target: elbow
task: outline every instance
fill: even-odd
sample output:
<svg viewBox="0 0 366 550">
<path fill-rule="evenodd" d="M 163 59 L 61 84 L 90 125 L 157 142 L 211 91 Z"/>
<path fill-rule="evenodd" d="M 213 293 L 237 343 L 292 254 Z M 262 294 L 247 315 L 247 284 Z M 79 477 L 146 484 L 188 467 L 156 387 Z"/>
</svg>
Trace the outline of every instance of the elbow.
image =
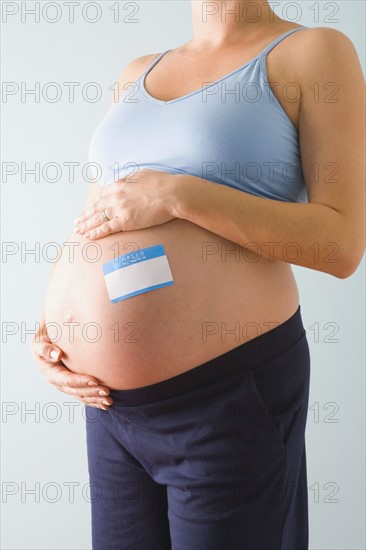
<svg viewBox="0 0 366 550">
<path fill-rule="evenodd" d="M 356 269 L 351 270 L 351 269 L 344 267 L 341 268 L 343 269 L 338 269 L 337 272 L 333 273 L 334 276 L 339 279 L 346 279 L 350 277 L 356 270 Z"/>
<path fill-rule="evenodd" d="M 345 262 L 343 262 L 337 265 L 337 270 L 332 274 L 336 277 L 340 279 L 346 279 L 352 276 L 357 270 L 363 258 L 363 253 L 362 256 L 354 257 L 350 258 Z"/>
<path fill-rule="evenodd" d="M 356 272 L 362 261 L 364 256 L 366 242 L 364 236 L 361 237 L 361 233 L 357 231 L 357 233 L 353 232 L 353 235 L 348 234 L 344 240 L 340 239 L 338 242 L 342 243 L 339 250 L 343 252 L 332 274 L 339 279 L 346 279 L 352 276 Z"/>
</svg>

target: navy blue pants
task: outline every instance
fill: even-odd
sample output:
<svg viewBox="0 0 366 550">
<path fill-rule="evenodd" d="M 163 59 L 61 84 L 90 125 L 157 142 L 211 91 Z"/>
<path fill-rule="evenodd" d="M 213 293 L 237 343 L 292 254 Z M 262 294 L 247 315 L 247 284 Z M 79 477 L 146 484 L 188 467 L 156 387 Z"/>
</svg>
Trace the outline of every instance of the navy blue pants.
<svg viewBox="0 0 366 550">
<path fill-rule="evenodd" d="M 110 391 L 115 403 L 108 411 L 86 407 L 86 431 L 92 506 L 92 550 L 308 550 L 308 504 L 305 439 L 310 373 L 309 347 L 299 307 L 287 321 L 222 355 L 170 379 L 140 388 Z"/>
</svg>

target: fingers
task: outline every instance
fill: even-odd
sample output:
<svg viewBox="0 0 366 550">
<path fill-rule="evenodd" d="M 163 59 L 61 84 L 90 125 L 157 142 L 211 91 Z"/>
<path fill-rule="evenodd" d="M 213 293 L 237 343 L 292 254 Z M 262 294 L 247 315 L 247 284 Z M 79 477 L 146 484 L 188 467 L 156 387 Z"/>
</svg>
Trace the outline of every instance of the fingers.
<svg viewBox="0 0 366 550">
<path fill-rule="evenodd" d="M 68 393 L 76 395 L 78 390 L 82 390 L 87 393 L 84 395 L 95 395 L 100 391 L 104 391 L 104 395 L 109 395 L 109 388 L 102 384 L 100 384 L 98 379 L 89 375 L 75 373 L 71 371 L 61 363 L 54 365 L 47 365 L 46 362 L 43 368 L 49 382 L 55 385 L 65 387 L 63 388 L 68 388 Z"/>
<path fill-rule="evenodd" d="M 62 350 L 53 344 L 46 344 L 45 342 L 41 348 L 41 357 L 47 361 L 56 363 L 59 362 L 63 354 Z"/>
<path fill-rule="evenodd" d="M 91 240 L 95 240 L 117 232 L 123 231 L 121 220 L 116 217 L 98 227 L 85 233 L 85 237 Z"/>
<path fill-rule="evenodd" d="M 51 342 L 48 337 L 42 336 L 38 338 L 35 338 L 32 343 L 32 348 L 33 354 L 37 357 L 35 358 L 40 358 L 48 361 L 57 363 L 61 358 L 63 354 L 62 350 L 56 345 Z"/>
<path fill-rule="evenodd" d="M 109 389 L 107 388 L 108 391 L 105 391 L 105 387 L 99 386 L 94 389 L 88 387 L 78 388 L 71 388 L 70 386 L 66 386 L 55 384 L 56 387 L 65 393 L 66 393 L 79 399 L 89 399 L 93 400 L 97 402 L 101 402 L 106 401 L 110 406 L 113 402 L 113 399 L 108 395 Z"/>
<path fill-rule="evenodd" d="M 111 405 L 113 404 L 113 400 L 109 395 L 110 390 L 107 386 L 100 384 L 98 380 L 92 377 L 71 372 L 66 367 L 56 368 L 54 367 L 51 375 L 49 381 L 59 388 L 63 392 L 76 398 L 82 400 L 86 398 L 90 398 L 95 402 L 101 404 L 104 400 L 104 404 Z M 90 382 L 98 385 L 94 386 L 89 386 Z"/>
<path fill-rule="evenodd" d="M 109 234 L 112 233 L 111 228 L 110 222 L 105 220 L 103 217 L 103 221 L 98 226 L 93 228 L 94 229 L 88 229 L 83 235 L 87 238 L 100 238 Z"/>
<path fill-rule="evenodd" d="M 75 373 L 71 372 L 60 360 L 63 355 L 63 351 L 51 341 L 42 327 L 32 339 L 31 347 L 32 353 L 39 369 L 46 378 L 48 382 L 52 383 L 58 390 L 71 396 L 90 406 L 94 406 L 106 410 L 113 404 L 113 400 L 109 395 L 109 388 L 99 382 L 99 380 L 93 376 Z"/>
<path fill-rule="evenodd" d="M 113 405 L 113 399 L 109 395 L 110 390 L 107 386 L 100 384 L 97 379 L 88 375 L 80 375 L 76 373 L 73 373 L 65 367 L 59 366 L 50 366 L 51 373 L 47 380 L 52 383 L 58 390 L 88 405 L 93 405 L 108 411 L 109 406 Z"/>
<path fill-rule="evenodd" d="M 94 204 L 88 208 L 78 217 L 74 220 L 74 224 L 79 225 L 77 224 L 81 224 L 84 222 L 89 218 L 95 214 L 97 213 L 97 205 L 95 201 L 95 199 L 93 202 Z"/>
<path fill-rule="evenodd" d="M 110 405 L 114 402 L 109 396 L 110 391 L 107 385 L 101 384 L 98 379 L 89 375 L 80 374 L 71 372 L 62 362 L 55 364 L 49 363 L 43 359 L 39 359 L 38 363 L 41 371 L 49 383 L 53 384 L 57 389 L 74 397 L 83 399 L 84 398 L 95 398 L 98 403 L 106 400 Z"/>
<path fill-rule="evenodd" d="M 104 210 L 100 208 L 96 212 L 96 208 L 94 208 L 95 212 L 90 217 L 85 219 L 85 221 L 75 222 L 74 231 L 79 234 L 83 234 L 90 230 L 100 226 L 106 222 L 107 222 L 106 218 L 103 214 Z M 112 218 L 111 212 L 106 212 L 107 218 Z"/>
<path fill-rule="evenodd" d="M 99 405 L 91 403 L 92 404 L 87 404 L 85 403 L 86 407 L 87 406 L 93 407 L 105 410 L 109 410 L 109 408 L 103 405 Z"/>
<path fill-rule="evenodd" d="M 74 230 L 75 232 L 88 238 L 95 239 L 103 237 L 115 232 L 123 230 L 122 228 L 108 225 L 109 220 L 111 220 L 115 217 L 116 213 L 111 211 L 111 207 L 106 205 L 111 204 L 114 206 L 119 203 L 120 186 L 117 181 L 103 188 L 102 192 L 94 197 L 90 206 L 81 213 L 74 221 Z M 107 217 L 108 221 L 104 215 L 104 211 Z"/>
<path fill-rule="evenodd" d="M 89 406 L 93 406 L 107 410 L 113 405 L 113 399 L 109 396 L 101 396 L 97 390 L 89 390 L 88 388 L 84 388 L 76 389 L 66 386 L 54 385 L 58 390 L 71 396 L 84 404 Z"/>
</svg>

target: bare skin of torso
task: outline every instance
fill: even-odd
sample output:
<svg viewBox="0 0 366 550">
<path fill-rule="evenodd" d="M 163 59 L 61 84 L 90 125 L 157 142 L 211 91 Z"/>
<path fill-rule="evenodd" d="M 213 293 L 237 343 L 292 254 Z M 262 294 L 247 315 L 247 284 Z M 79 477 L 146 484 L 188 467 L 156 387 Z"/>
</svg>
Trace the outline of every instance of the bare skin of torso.
<svg viewBox="0 0 366 550">
<path fill-rule="evenodd" d="M 129 389 L 153 384 L 189 370 L 234 348 L 286 321 L 295 313 L 299 304 L 299 294 L 290 264 L 255 256 L 253 252 L 185 220 L 175 219 L 165 224 L 141 230 L 116 233 L 89 244 L 85 238 L 72 232 L 66 242 L 76 243 L 73 248 L 65 247 L 51 277 L 46 296 L 44 313 L 50 336 L 64 352 L 63 362 L 71 371 L 93 375 L 112 389 Z M 275 38 L 298 25 L 283 23 L 271 26 L 270 34 L 243 51 L 243 46 L 223 52 L 222 58 L 213 58 L 202 52 L 202 58 L 189 56 L 189 50 L 183 46 L 165 55 L 146 77 L 145 86 L 151 96 L 167 102 L 201 88 L 203 82 L 213 82 L 254 57 Z M 115 303 L 109 302 L 101 265 L 113 258 L 114 250 L 119 255 L 136 249 L 149 247 L 159 243 L 164 245 L 174 277 L 174 284 Z M 291 47 L 285 38 L 267 56 L 268 81 L 280 83 L 272 90 L 291 121 L 298 128 L 299 103 L 284 100 L 281 92 L 283 85 L 295 79 L 290 67 L 286 66 L 286 55 Z M 301 32 L 290 36 L 299 40 Z M 146 67 L 153 61 L 155 54 L 147 61 Z"/>
</svg>

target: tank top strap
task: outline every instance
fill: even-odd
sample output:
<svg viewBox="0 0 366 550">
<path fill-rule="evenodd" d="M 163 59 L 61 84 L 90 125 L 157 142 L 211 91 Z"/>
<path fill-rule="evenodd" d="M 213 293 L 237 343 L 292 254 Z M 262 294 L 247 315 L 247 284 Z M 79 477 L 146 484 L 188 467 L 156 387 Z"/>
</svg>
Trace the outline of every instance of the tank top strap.
<svg viewBox="0 0 366 550">
<path fill-rule="evenodd" d="M 298 31 L 303 30 L 309 28 L 305 26 L 304 26 L 299 27 L 294 29 L 291 29 L 278 37 L 273 41 L 261 52 L 260 57 L 263 58 L 280 42 L 286 37 L 291 34 Z"/>
<path fill-rule="evenodd" d="M 139 80 L 143 78 L 159 61 L 170 49 L 168 49 L 158 54 L 158 55 L 148 66 L 138 79 Z"/>
</svg>

